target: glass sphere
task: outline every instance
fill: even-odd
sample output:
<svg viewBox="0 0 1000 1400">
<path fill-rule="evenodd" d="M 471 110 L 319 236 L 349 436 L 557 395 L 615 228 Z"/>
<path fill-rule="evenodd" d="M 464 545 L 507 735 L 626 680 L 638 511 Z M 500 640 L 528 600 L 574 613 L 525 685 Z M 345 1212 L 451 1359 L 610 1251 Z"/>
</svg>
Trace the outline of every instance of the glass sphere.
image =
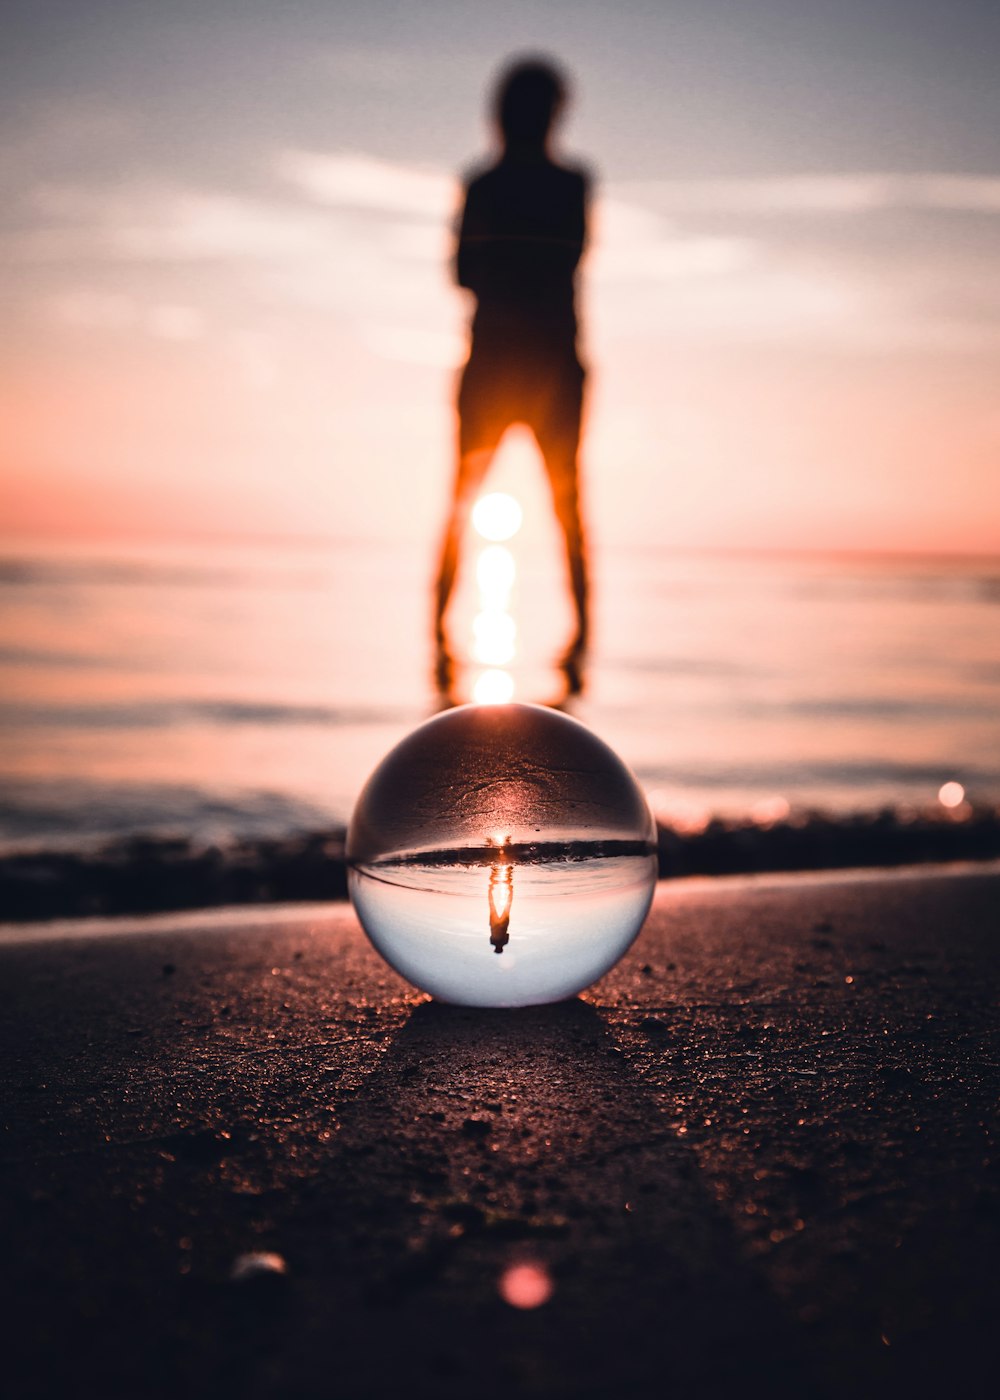
<svg viewBox="0 0 1000 1400">
<path fill-rule="evenodd" d="M 471 1006 L 508 1007 L 554 1002 L 577 994 L 612 967 L 633 943 L 649 909 L 657 872 L 655 828 L 648 805 L 634 777 L 616 754 L 581 723 L 540 705 L 466 705 L 439 714 L 417 728 L 385 757 L 362 791 L 351 820 L 347 844 L 349 892 L 360 921 L 376 949 L 402 976 L 440 1000 Z"/>
</svg>

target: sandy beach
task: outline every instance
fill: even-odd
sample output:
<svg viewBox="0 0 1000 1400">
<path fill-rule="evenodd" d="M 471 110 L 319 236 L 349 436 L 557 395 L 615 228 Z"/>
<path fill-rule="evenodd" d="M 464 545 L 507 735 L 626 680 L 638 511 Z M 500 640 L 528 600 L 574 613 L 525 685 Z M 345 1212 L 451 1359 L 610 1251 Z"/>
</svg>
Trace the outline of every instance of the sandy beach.
<svg viewBox="0 0 1000 1400">
<path fill-rule="evenodd" d="M 14 1396 L 662 1396 L 689 1386 L 701 1396 L 976 1396 L 991 1393 L 998 1231 L 996 990 L 999 871 L 996 866 L 672 882 L 659 887 L 652 915 L 631 954 L 582 1000 L 525 1012 L 470 1012 L 429 1003 L 380 963 L 345 904 L 10 927 L 0 937 L 7 1001 L 4 1031 L 8 1113 L 3 1150 L 7 1394 Z M 500 1295 L 518 1265 L 552 1294 L 540 1307 L 516 1308 Z M 274 1255 L 269 1267 L 237 1263 L 251 1254 Z"/>
</svg>

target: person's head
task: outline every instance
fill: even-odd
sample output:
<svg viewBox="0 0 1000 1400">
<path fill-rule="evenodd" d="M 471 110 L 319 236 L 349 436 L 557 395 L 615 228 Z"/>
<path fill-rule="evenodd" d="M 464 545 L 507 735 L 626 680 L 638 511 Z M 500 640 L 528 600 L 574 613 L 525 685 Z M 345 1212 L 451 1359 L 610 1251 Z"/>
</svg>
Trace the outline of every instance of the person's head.
<svg viewBox="0 0 1000 1400">
<path fill-rule="evenodd" d="M 506 146 L 544 146 L 554 122 L 567 97 L 567 84 L 563 75 L 551 61 L 540 57 L 517 60 L 509 65 L 501 76 L 496 92 L 495 115 Z"/>
</svg>

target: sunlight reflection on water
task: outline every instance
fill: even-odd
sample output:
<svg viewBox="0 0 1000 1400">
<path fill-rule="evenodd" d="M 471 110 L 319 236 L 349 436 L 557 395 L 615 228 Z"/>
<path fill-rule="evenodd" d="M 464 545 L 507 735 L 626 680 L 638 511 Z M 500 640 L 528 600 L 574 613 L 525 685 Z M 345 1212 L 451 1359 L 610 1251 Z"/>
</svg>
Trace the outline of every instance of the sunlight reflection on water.
<svg viewBox="0 0 1000 1400">
<path fill-rule="evenodd" d="M 275 833 L 345 821 L 362 782 L 383 753 L 434 708 L 428 643 L 431 549 L 394 544 L 286 545 L 139 543 L 45 547 L 8 543 L 0 558 L 0 773 L 5 788 L 2 839 L 50 841 L 136 830 L 173 830 L 213 841 L 246 831 Z M 1000 801 L 1000 668 L 996 654 L 1000 562 L 677 555 L 598 549 L 595 559 L 595 639 L 586 692 L 573 710 L 624 755 L 664 812 L 683 811 L 699 825 L 718 812 L 744 815 L 765 799 L 847 810 L 892 803 L 935 804 L 946 783 L 961 785 L 965 802 Z M 535 538 L 527 521 L 517 539 L 516 580 L 492 544 L 482 550 L 487 584 L 512 588 L 506 610 L 516 623 L 517 656 L 503 667 L 478 664 L 467 681 L 486 698 L 547 698 L 554 689 L 551 656 L 568 627 L 561 558 L 550 534 Z M 472 644 L 480 580 L 472 551 L 455 622 Z"/>
</svg>

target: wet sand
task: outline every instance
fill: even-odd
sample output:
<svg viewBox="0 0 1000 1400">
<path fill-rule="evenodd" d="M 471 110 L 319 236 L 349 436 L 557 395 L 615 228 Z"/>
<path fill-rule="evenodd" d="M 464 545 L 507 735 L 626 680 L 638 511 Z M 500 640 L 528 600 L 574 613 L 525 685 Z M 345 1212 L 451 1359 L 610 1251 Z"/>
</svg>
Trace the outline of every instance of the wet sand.
<svg viewBox="0 0 1000 1400">
<path fill-rule="evenodd" d="M 368 947 L 348 906 L 244 910 L 9 930 L 1 936 L 7 1124 L 2 1151 L 4 1386 L 10 1396 L 481 1397 L 827 1396 L 975 1396 L 993 1393 L 1000 1181 L 996 1143 L 999 871 L 983 868 L 677 882 L 660 885 L 652 917 L 631 954 L 583 1000 L 526 1012 L 472 1012 L 434 1005 L 399 981 Z M 499 1281 L 517 1263 L 544 1271 L 553 1286 L 549 1302 L 523 1311 L 500 1298 Z M 230 1277 L 246 1253 L 279 1255 L 285 1270 Z"/>
</svg>

